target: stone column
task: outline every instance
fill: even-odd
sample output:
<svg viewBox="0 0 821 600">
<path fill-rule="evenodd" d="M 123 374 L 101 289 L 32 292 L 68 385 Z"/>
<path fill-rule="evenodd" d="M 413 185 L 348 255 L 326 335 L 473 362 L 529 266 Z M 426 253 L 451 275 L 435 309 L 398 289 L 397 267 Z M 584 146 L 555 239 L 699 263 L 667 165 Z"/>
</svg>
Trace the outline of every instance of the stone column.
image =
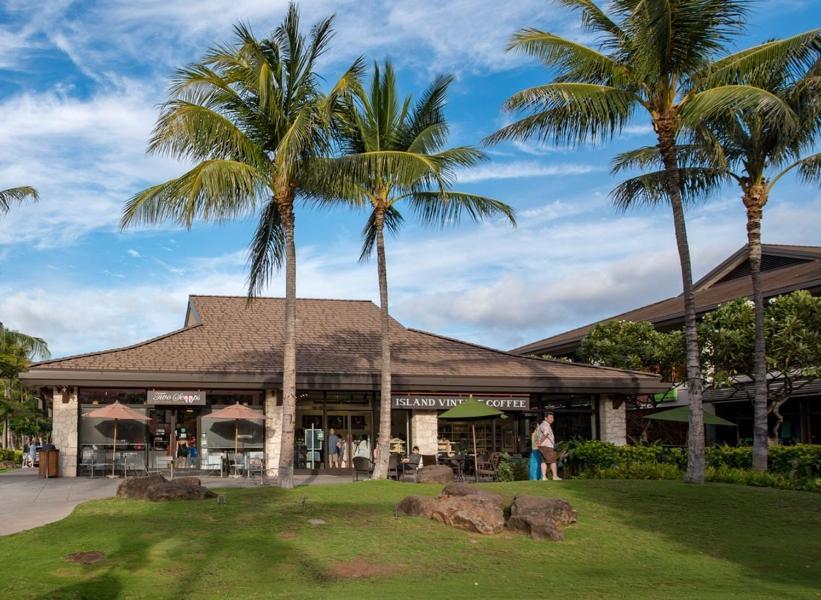
<svg viewBox="0 0 821 600">
<path fill-rule="evenodd" d="M 58 386 L 53 391 L 53 408 L 52 441 L 59 452 L 59 468 L 60 476 L 69 477 L 77 477 L 79 413 L 77 387 L 66 388 L 65 395 Z"/>
<path fill-rule="evenodd" d="M 436 411 L 421 411 L 413 410 L 411 418 L 411 426 L 412 446 L 418 446 L 422 455 L 434 455 L 438 454 L 438 420 Z M 407 449 L 410 453 L 411 448 Z"/>
<path fill-rule="evenodd" d="M 266 390 L 264 407 L 265 415 L 265 447 L 266 475 L 269 477 L 276 477 L 278 473 L 282 428 L 281 429 L 282 417 L 282 407 L 280 402 L 281 392 L 278 390 Z"/>
<path fill-rule="evenodd" d="M 612 395 L 602 394 L 599 397 L 599 409 L 600 439 L 617 445 L 626 445 L 627 441 L 626 426 L 626 401 L 615 399 Z"/>
</svg>

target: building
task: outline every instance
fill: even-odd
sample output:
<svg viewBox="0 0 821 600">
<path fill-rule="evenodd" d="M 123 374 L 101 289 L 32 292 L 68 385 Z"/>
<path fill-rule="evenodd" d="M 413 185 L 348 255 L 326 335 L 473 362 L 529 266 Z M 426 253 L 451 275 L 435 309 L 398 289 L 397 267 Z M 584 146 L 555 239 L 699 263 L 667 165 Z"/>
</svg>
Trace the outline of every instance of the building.
<svg viewBox="0 0 821 600">
<path fill-rule="evenodd" d="M 191 296 L 183 328 L 132 346 L 36 363 L 22 376 L 27 385 L 40 388 L 52 403 L 54 443 L 61 452 L 61 473 L 74 476 L 90 454 L 110 448 L 114 439 L 110 425 L 84 416 L 94 406 L 120 400 L 149 417 L 148 423 L 121 422 L 116 447 L 143 457 L 149 466 L 178 456 L 181 443 L 197 449 L 183 465 L 207 469 L 236 444 L 249 452 L 264 453 L 269 472 L 278 465 L 281 430 L 282 345 L 284 338 L 284 299 L 261 297 L 248 305 L 246 297 Z M 529 424 L 547 409 L 557 411 L 557 435 L 565 440 L 576 434 L 625 444 L 625 396 L 664 391 L 665 387 L 655 375 L 524 357 L 405 327 L 394 320 L 392 324 L 393 414 L 392 433 L 397 451 L 417 444 L 424 455 L 452 449 L 467 437 L 467 424 L 438 422 L 437 414 L 471 395 L 500 408 L 514 418 L 493 421 L 477 428 L 482 451 L 524 451 L 529 440 Z M 380 308 L 368 301 L 298 299 L 297 304 L 297 359 L 296 468 L 315 468 L 325 460 L 320 446 L 331 428 L 355 440 L 375 436 L 378 426 Z M 239 402 L 264 412 L 264 422 L 225 423 L 202 418 L 214 409 Z"/>
<path fill-rule="evenodd" d="M 801 289 L 810 291 L 814 295 L 821 295 L 821 246 L 808 246 L 762 244 L 762 285 L 765 299 Z M 682 328 L 684 324 L 683 296 L 679 295 L 617 315 L 513 349 L 512 353 L 520 355 L 548 355 L 576 360 L 579 347 L 584 336 L 598 323 L 614 320 L 649 321 L 659 330 L 666 331 Z M 699 316 L 713 310 L 720 304 L 740 298 L 753 296 L 746 244 L 694 283 L 696 307 Z M 781 411 L 784 415 L 786 427 L 782 427 L 782 440 L 809 443 L 821 443 L 821 385 L 809 382 L 799 389 Z M 716 413 L 739 424 L 738 436 L 743 439 L 752 437 L 752 414 L 750 404 L 753 386 L 741 386 L 731 389 L 705 391 L 704 401 L 715 406 Z M 717 430 L 719 437 L 727 431 Z M 718 437 L 720 441 L 735 441 Z"/>
</svg>

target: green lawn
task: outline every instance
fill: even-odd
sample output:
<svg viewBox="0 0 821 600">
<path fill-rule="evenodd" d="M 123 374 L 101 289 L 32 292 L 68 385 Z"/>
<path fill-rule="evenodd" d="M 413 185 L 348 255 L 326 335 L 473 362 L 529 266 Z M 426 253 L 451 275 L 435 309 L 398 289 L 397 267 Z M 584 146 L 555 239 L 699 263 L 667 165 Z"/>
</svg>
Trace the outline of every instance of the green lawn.
<svg viewBox="0 0 821 600">
<path fill-rule="evenodd" d="M 0 598 L 330 598 L 479 598 L 596 598 L 629 597 L 666 598 L 821 598 L 821 495 L 719 484 L 696 487 L 669 481 L 567 481 L 488 484 L 496 492 L 552 495 L 568 499 L 578 511 L 579 522 L 567 530 L 565 542 L 536 541 L 514 534 L 485 537 L 455 530 L 422 518 L 394 517 L 393 506 L 407 493 L 435 494 L 441 487 L 379 482 L 303 488 L 287 492 L 271 488 L 225 490 L 227 504 L 217 502 L 160 504 L 114 499 L 86 503 L 61 522 L 0 540 Z M 67 562 L 64 557 L 72 552 L 97 550 L 105 553 L 108 559 L 88 567 Z M 308 524 L 313 517 L 327 521 L 325 525 Z"/>
</svg>

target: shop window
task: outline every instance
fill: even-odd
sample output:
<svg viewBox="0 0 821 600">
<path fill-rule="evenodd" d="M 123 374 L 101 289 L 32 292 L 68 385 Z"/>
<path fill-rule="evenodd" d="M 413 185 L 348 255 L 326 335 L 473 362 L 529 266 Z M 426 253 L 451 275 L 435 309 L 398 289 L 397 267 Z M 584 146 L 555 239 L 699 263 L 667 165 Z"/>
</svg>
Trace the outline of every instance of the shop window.
<svg viewBox="0 0 821 600">
<path fill-rule="evenodd" d="M 87 388 L 81 387 L 78 391 L 79 404 L 97 405 L 104 404 L 111 404 L 117 401 L 123 404 L 145 404 L 146 398 L 146 390 L 142 388 Z"/>
<path fill-rule="evenodd" d="M 256 391 L 211 390 L 206 391 L 206 400 L 209 405 L 232 405 L 238 403 L 250 406 L 262 406 L 263 402 L 263 396 L 262 392 Z"/>
</svg>

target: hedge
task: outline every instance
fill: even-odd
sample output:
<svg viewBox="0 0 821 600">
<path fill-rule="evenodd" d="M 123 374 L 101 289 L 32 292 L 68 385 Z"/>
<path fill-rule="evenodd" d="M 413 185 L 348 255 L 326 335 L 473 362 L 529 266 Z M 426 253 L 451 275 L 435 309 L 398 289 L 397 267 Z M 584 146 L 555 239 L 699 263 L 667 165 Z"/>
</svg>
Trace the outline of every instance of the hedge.
<svg viewBox="0 0 821 600">
<path fill-rule="evenodd" d="M 686 451 L 682 448 L 667 448 L 658 444 L 617 446 L 607 442 L 593 440 L 589 441 L 568 443 L 565 447 L 567 466 L 580 473 L 585 471 L 618 468 L 639 463 L 644 464 L 659 464 L 674 465 L 680 469 L 686 468 Z M 783 475 L 789 477 L 802 477 L 806 478 L 821 477 L 821 445 L 795 445 L 791 446 L 773 446 L 769 448 L 769 473 Z M 715 446 L 706 448 L 705 455 L 706 465 L 714 469 L 728 468 L 735 469 L 752 469 L 752 447 Z"/>
</svg>

